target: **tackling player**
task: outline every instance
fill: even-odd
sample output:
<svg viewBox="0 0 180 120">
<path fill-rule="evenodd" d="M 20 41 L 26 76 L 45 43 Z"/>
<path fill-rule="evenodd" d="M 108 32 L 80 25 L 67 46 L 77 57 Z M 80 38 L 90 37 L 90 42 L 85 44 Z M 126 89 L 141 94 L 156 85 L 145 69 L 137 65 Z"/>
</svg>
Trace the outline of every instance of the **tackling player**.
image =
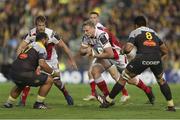
<svg viewBox="0 0 180 120">
<path fill-rule="evenodd" d="M 40 86 L 37 97 L 36 101 L 34 104 L 33 108 L 38 109 L 47 109 L 47 107 L 44 103 L 44 100 L 50 89 L 53 83 L 53 78 L 51 77 L 59 77 L 59 73 L 54 71 L 46 62 L 45 59 L 47 57 L 47 53 L 45 47 L 46 42 L 47 44 L 48 39 L 48 35 L 45 33 L 38 33 L 36 36 L 36 42 L 34 42 L 30 44 L 18 55 L 17 59 L 13 62 L 10 74 L 13 81 L 16 85 L 13 87 L 7 100 L 5 104 L 4 105 L 5 108 L 12 108 L 13 106 L 13 104 L 16 100 L 25 86 L 31 86 L 36 87 Z M 44 73 L 36 74 L 36 70 L 38 66 L 40 66 L 42 70 L 50 74 L 48 75 Z"/>
<path fill-rule="evenodd" d="M 30 30 L 30 31 L 25 38 L 21 43 L 17 51 L 17 54 L 21 53 L 19 52 L 26 48 L 27 45 L 35 41 L 35 39 L 34 39 L 37 33 L 41 32 L 45 32 L 48 36 L 49 40 L 48 39 L 48 43 L 46 47 L 47 52 L 47 56 L 46 61 L 55 71 L 60 73 L 58 63 L 57 54 L 55 48 L 55 46 L 62 48 L 69 58 L 71 62 L 72 68 L 73 66 L 76 70 L 77 68 L 75 61 L 74 61 L 70 51 L 69 49 L 63 41 L 62 36 L 60 36 L 54 31 L 53 30 L 46 27 L 46 18 L 43 16 L 38 16 L 37 18 L 36 16 L 35 23 L 36 27 Z M 54 83 L 57 88 L 62 92 L 69 106 L 74 104 L 73 101 L 72 97 L 70 96 L 65 86 L 60 79 L 60 77 L 56 77 L 55 79 L 54 77 Z M 29 88 L 26 87 L 23 91 L 20 103 L 22 103 L 24 106 L 25 104 L 26 98 L 28 94 L 27 95 Z"/>
</svg>

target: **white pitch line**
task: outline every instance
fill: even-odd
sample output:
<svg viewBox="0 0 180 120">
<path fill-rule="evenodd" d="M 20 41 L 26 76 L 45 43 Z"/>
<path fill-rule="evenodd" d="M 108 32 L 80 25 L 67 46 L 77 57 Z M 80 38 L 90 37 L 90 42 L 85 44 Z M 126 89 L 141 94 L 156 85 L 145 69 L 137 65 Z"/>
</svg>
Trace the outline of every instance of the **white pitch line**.
<svg viewBox="0 0 180 120">
<path fill-rule="evenodd" d="M 178 107 L 175 107 L 175 109 L 180 109 L 179 105 Z"/>
</svg>

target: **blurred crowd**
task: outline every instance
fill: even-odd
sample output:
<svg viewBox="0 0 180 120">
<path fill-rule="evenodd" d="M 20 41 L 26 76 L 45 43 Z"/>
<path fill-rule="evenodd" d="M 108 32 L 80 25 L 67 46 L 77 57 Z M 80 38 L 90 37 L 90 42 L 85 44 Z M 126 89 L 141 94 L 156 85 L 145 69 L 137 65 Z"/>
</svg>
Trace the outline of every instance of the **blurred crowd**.
<svg viewBox="0 0 180 120">
<path fill-rule="evenodd" d="M 80 69 L 86 69 L 88 66 L 88 60 L 79 56 L 78 51 L 80 44 L 82 35 L 82 31 L 81 26 L 84 20 L 88 19 L 88 16 L 91 11 L 97 11 L 100 15 L 100 19 L 103 25 L 110 29 L 121 41 L 126 41 L 131 30 L 133 30 L 132 22 L 133 18 L 137 15 L 145 15 L 148 20 L 148 26 L 156 30 L 159 34 L 162 39 L 166 42 L 168 46 L 170 51 L 169 55 L 169 59 L 165 65 L 166 69 L 180 69 L 180 4 L 180 0 L 1 0 L 0 3 L 0 64 L 4 64 L 11 63 L 16 56 L 15 52 L 18 45 L 21 41 L 24 35 L 27 34 L 30 29 L 34 27 L 33 25 L 34 19 L 37 15 L 45 15 L 47 18 L 47 24 L 49 28 L 51 28 L 60 34 L 73 52 Z M 68 62 L 62 51 L 58 50 L 60 62 L 64 63 L 68 66 Z"/>
</svg>

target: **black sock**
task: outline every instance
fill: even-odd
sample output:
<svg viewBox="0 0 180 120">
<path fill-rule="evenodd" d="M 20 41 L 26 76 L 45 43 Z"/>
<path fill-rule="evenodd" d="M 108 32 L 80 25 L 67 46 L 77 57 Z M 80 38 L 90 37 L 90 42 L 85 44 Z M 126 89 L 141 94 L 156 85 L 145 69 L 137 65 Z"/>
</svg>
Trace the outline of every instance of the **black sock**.
<svg viewBox="0 0 180 120">
<path fill-rule="evenodd" d="M 66 96 L 68 95 L 68 91 L 66 89 L 64 85 L 60 80 L 55 80 L 57 81 L 54 81 L 55 86 L 60 90 L 61 90 L 61 91 L 65 97 Z"/>
<path fill-rule="evenodd" d="M 168 101 L 172 99 L 172 96 L 171 91 L 168 84 L 167 83 L 166 81 L 163 85 L 160 85 L 160 89 L 162 93 L 166 99 Z"/>
<path fill-rule="evenodd" d="M 124 87 L 124 86 L 120 84 L 117 82 L 116 83 L 113 87 L 109 95 L 110 98 L 113 99 L 115 98 Z"/>
</svg>

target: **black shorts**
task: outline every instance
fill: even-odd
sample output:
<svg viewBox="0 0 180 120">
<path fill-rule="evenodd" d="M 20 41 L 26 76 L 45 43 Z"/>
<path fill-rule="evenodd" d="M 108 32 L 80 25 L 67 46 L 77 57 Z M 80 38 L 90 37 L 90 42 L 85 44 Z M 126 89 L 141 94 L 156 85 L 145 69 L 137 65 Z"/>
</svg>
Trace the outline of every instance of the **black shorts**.
<svg viewBox="0 0 180 120">
<path fill-rule="evenodd" d="M 127 66 L 126 69 L 131 72 L 137 75 L 141 74 L 145 69 L 150 68 L 153 73 L 157 79 L 157 75 L 158 76 L 163 72 L 163 68 L 162 63 L 160 56 L 156 55 L 143 55 L 135 57 Z"/>
<path fill-rule="evenodd" d="M 23 72 L 19 72 L 11 70 L 10 73 L 10 75 L 14 83 L 19 87 L 31 86 L 35 87 L 40 86 L 44 84 L 45 84 L 46 81 L 48 77 L 48 75 L 44 73 L 42 73 L 39 75 L 36 74 L 35 71 Z"/>
</svg>

